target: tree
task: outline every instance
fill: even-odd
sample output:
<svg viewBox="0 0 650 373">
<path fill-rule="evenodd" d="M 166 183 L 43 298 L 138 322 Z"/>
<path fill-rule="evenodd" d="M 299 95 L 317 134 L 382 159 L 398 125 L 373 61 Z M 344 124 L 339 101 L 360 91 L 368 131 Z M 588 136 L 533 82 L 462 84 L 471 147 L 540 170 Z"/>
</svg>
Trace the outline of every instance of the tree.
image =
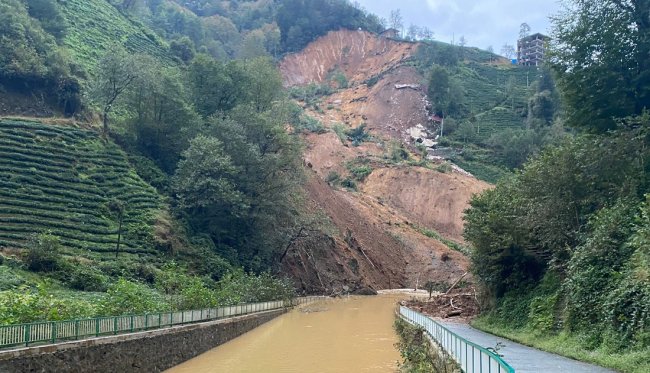
<svg viewBox="0 0 650 373">
<path fill-rule="evenodd" d="M 403 18 L 400 9 L 394 9 L 396 10 L 391 10 L 389 18 L 389 24 L 391 28 L 401 31 L 403 31 L 404 26 L 403 23 Z"/>
<path fill-rule="evenodd" d="M 501 50 L 501 54 L 506 57 L 506 58 L 511 59 L 515 57 L 516 53 L 514 46 L 511 45 L 506 43 L 507 44 L 504 44 Z"/>
<path fill-rule="evenodd" d="M 523 39 L 529 36 L 531 29 L 531 28 L 527 23 L 523 23 L 520 25 L 519 38 L 519 39 Z"/>
<path fill-rule="evenodd" d="M 567 107 L 568 120 L 572 125 L 598 132 L 602 132 L 615 128 L 616 122 L 611 118 L 622 118 L 633 115 L 640 115 L 645 108 L 650 108 L 650 5 L 648 0 L 629 1 L 613 0 L 588 1 L 584 0 L 571 0 L 560 15 L 553 18 L 554 30 L 550 47 L 550 65 L 555 72 Z"/>
<path fill-rule="evenodd" d="M 453 79 L 445 68 L 440 66 L 433 66 L 429 75 L 428 94 L 429 99 L 433 105 L 435 111 L 444 118 L 444 116 L 458 114 L 460 111 L 462 103 L 462 92 L 457 82 Z"/>
<path fill-rule="evenodd" d="M 238 190 L 233 180 L 238 170 L 233 164 L 230 156 L 226 153 L 222 142 L 217 138 L 200 135 L 191 141 L 188 149 L 182 153 L 182 159 L 179 163 L 173 181 L 174 189 L 180 203 L 181 207 L 190 211 L 201 212 L 219 213 L 226 210 L 236 213 L 247 205 L 243 195 Z"/>
<path fill-rule="evenodd" d="M 96 77 L 92 89 L 92 100 L 100 105 L 102 111 L 103 123 L 103 133 L 106 138 L 109 134 L 109 114 L 117 100 L 127 91 L 139 76 L 140 61 L 138 56 L 134 56 L 128 52 L 121 46 L 114 44 L 106 52 L 99 62 Z"/>
<path fill-rule="evenodd" d="M 182 61 L 187 64 L 193 59 L 196 53 L 194 44 L 190 38 L 186 36 L 180 38 L 172 40 L 170 44 L 170 51 L 173 55 L 177 57 Z"/>
<path fill-rule="evenodd" d="M 420 33 L 420 27 L 414 24 L 411 24 L 408 28 L 407 35 L 407 39 L 414 41 L 417 40 Z"/>
<path fill-rule="evenodd" d="M 434 32 L 429 28 L 425 26 L 420 29 L 420 38 L 423 40 L 432 40 L 434 35 Z"/>
<path fill-rule="evenodd" d="M 245 59 L 252 59 L 257 57 L 268 56 L 266 48 L 266 38 L 264 34 L 261 30 L 253 30 L 246 35 L 243 40 L 238 53 L 238 58 Z"/>
</svg>

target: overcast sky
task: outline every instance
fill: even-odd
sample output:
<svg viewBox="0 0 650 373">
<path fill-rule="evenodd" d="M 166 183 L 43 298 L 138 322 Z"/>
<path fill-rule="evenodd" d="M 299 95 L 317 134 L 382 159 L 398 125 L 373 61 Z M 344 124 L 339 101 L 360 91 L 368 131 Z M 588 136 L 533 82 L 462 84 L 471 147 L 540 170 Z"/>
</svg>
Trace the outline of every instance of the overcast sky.
<svg viewBox="0 0 650 373">
<path fill-rule="evenodd" d="M 532 32 L 548 33 L 550 25 L 548 18 L 551 14 L 556 14 L 560 8 L 557 0 L 399 0 L 356 0 L 367 10 L 389 20 L 390 11 L 399 8 L 402 14 L 405 30 L 411 24 L 428 27 L 435 32 L 434 37 L 438 41 L 450 42 L 455 37 L 456 42 L 463 35 L 467 41 L 467 45 L 479 47 L 484 49 L 492 45 L 497 54 L 505 43 L 515 45 L 521 23 L 526 22 L 531 26 Z"/>
</svg>

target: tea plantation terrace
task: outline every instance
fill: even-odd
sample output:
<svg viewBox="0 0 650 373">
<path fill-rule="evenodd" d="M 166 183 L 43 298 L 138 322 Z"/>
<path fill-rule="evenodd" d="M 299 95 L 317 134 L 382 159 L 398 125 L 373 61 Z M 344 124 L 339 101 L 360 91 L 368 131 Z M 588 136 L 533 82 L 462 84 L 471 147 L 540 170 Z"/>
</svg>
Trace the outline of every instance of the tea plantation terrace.
<svg viewBox="0 0 650 373">
<path fill-rule="evenodd" d="M 108 207 L 112 201 L 121 201 L 125 207 L 124 213 L 121 252 L 139 254 L 157 252 L 153 249 L 151 227 L 161 209 L 161 200 L 155 189 L 139 178 L 129 164 L 125 154 L 113 143 L 104 141 L 97 133 L 86 130 L 12 119 L 0 119 L 0 247 L 11 248 L 24 248 L 30 235 L 48 231 L 59 237 L 68 254 L 83 252 L 100 253 L 115 252 L 118 233 L 118 217 Z"/>
</svg>

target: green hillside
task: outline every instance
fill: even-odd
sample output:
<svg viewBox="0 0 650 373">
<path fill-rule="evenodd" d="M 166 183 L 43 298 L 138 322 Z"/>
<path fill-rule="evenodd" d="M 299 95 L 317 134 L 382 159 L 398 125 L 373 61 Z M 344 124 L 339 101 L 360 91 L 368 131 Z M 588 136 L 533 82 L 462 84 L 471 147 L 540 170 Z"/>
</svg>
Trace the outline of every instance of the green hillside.
<svg viewBox="0 0 650 373">
<path fill-rule="evenodd" d="M 73 58 L 76 62 L 92 69 L 108 47 L 114 43 L 119 43 L 125 46 L 130 52 L 148 54 L 168 63 L 172 61 L 168 52 L 168 47 L 165 42 L 152 31 L 143 25 L 126 17 L 107 1 L 103 0 L 68 0 L 61 3 L 62 13 L 68 24 L 64 44 L 70 51 Z"/>
<path fill-rule="evenodd" d="M 558 95 L 550 72 L 542 67 L 512 65 L 501 56 L 474 48 L 467 48 L 434 41 L 426 41 L 421 43 L 415 58 L 415 64 L 428 81 L 428 93 L 434 114 L 445 117 L 444 137 L 440 140 L 443 149 L 438 149 L 436 154 L 448 158 L 476 176 L 490 182 L 495 182 L 512 169 L 520 167 L 530 156 L 535 154 L 546 144 L 554 141 L 564 130 L 552 127 L 561 115 Z"/>
<path fill-rule="evenodd" d="M 128 163 L 125 153 L 112 143 L 103 141 L 95 132 L 80 129 L 56 126 L 18 120 L 2 119 L 0 123 L 0 247 L 23 248 L 31 234 L 47 232 L 59 237 L 68 254 L 97 255 L 115 252 L 118 229 L 117 216 L 108 209 L 111 201 L 120 201 L 125 205 L 122 251 L 134 254 L 156 254 L 152 242 L 152 225 L 161 208 L 161 200 L 155 189 L 140 179 Z"/>
</svg>

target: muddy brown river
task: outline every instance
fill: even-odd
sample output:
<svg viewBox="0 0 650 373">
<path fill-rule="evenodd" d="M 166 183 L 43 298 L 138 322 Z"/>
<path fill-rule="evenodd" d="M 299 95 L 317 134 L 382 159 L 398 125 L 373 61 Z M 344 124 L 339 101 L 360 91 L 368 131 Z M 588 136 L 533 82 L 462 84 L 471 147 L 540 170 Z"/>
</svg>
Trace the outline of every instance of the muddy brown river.
<svg viewBox="0 0 650 373">
<path fill-rule="evenodd" d="M 383 295 L 374 297 L 352 297 L 322 301 L 303 306 L 277 318 L 231 341 L 167 371 L 169 373 L 258 372 L 278 373 L 329 372 L 395 372 L 400 355 L 393 345 L 398 340 L 393 330 L 394 312 L 398 300 L 405 297 L 397 295 Z"/>
</svg>

